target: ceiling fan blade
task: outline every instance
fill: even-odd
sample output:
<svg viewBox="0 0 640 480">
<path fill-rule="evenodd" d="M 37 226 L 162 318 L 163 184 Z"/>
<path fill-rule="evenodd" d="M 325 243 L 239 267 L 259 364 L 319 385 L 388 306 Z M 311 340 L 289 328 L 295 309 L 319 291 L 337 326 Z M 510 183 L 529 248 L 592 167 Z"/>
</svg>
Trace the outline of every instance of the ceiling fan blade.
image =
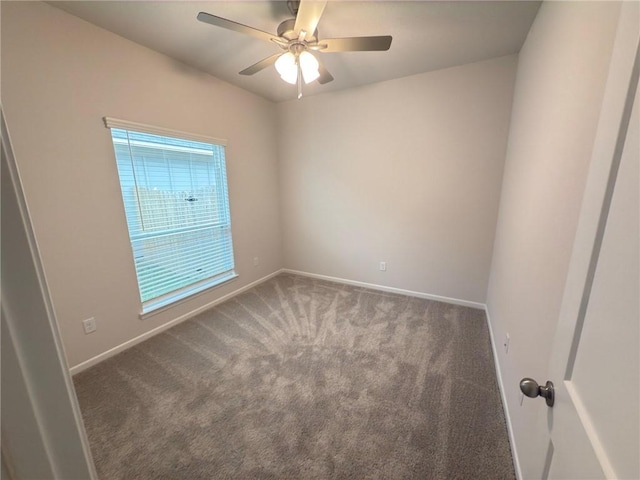
<svg viewBox="0 0 640 480">
<path fill-rule="evenodd" d="M 305 38 L 301 39 L 311 38 L 315 32 L 321 16 L 327 3 L 326 0 L 321 1 L 315 0 L 301 0 L 299 6 L 294 27 L 294 33 L 299 36 L 301 32 L 305 32 Z"/>
<path fill-rule="evenodd" d="M 323 39 L 318 43 L 326 45 L 326 48 L 318 50 L 324 53 L 358 51 L 384 51 L 389 50 L 392 40 L 392 36 L 371 36 L 367 37 L 355 37 L 328 39 Z"/>
<path fill-rule="evenodd" d="M 275 63 L 278 58 L 282 55 L 282 53 L 278 53 L 264 59 L 245 69 L 238 73 L 242 75 L 252 75 Z"/>
<path fill-rule="evenodd" d="M 197 16 L 198 20 L 205 23 L 253 36 L 270 42 L 273 37 L 277 38 L 277 36 L 233 21 L 220 17 L 209 14 L 205 12 L 200 12 Z"/>
<path fill-rule="evenodd" d="M 320 74 L 320 75 L 317 80 L 319 84 L 325 84 L 330 82 L 334 80 L 333 76 L 331 75 L 321 62 L 319 62 L 319 66 L 318 70 Z"/>
</svg>

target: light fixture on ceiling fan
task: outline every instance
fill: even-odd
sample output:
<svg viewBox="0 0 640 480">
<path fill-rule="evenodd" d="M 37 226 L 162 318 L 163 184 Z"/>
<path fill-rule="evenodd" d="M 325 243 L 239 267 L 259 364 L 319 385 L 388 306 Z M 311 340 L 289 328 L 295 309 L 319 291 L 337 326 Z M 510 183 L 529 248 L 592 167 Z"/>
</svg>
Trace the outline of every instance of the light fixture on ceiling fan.
<svg viewBox="0 0 640 480">
<path fill-rule="evenodd" d="M 294 53 L 290 51 L 283 54 L 276 60 L 275 65 L 276 69 L 283 80 L 291 84 L 296 84 L 299 74 L 302 75 L 305 83 L 309 83 L 315 80 L 320 76 L 319 69 L 319 62 L 313 55 L 306 51 L 302 51 Z"/>
<path fill-rule="evenodd" d="M 283 80 L 291 84 L 297 84 L 298 88 L 298 98 L 302 97 L 302 81 L 307 84 L 319 78 L 320 76 L 318 60 L 300 44 L 294 44 L 289 50 L 278 57 L 275 62 L 275 68 Z"/>
<path fill-rule="evenodd" d="M 382 36 L 350 37 L 318 40 L 317 25 L 328 1 L 302 0 L 290 0 L 286 3 L 295 18 L 283 21 L 278 27 L 276 35 L 200 11 L 197 17 L 199 21 L 256 37 L 274 43 L 286 52 L 272 55 L 241 71 L 241 75 L 252 75 L 273 64 L 283 80 L 291 84 L 297 84 L 299 99 L 302 95 L 302 83 L 307 84 L 315 80 L 324 85 L 334 79 L 312 52 L 331 53 L 353 51 L 385 51 L 390 48 L 392 36 Z"/>
</svg>

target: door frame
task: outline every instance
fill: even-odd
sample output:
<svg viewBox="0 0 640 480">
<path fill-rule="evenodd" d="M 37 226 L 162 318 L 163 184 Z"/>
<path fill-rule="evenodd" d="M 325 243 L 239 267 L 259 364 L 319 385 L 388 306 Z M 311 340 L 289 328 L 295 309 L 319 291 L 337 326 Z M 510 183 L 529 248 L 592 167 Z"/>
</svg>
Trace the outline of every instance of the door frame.
<svg viewBox="0 0 640 480">
<path fill-rule="evenodd" d="M 1 318 L 2 328 L 2 471 L 10 479 L 37 475 L 49 478 L 80 478 L 98 480 L 65 354 L 27 206 L 3 111 L 0 105 L 1 148 L 2 166 L 7 179 L 3 177 L 2 204 L 9 218 L 3 218 L 3 224 L 12 226 L 8 233 L 4 232 L 2 246 L 3 268 L 7 259 L 14 259 L 20 265 L 19 272 L 3 270 Z"/>
</svg>

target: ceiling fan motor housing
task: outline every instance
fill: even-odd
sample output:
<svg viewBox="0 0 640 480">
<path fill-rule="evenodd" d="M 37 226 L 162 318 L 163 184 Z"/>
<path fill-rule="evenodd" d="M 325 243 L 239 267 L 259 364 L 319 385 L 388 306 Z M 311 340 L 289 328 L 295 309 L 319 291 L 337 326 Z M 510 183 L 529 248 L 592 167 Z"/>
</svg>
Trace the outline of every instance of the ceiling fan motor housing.
<svg viewBox="0 0 640 480">
<path fill-rule="evenodd" d="M 296 19 L 288 19 L 279 24 L 277 31 L 277 35 L 282 38 L 288 41 L 293 41 L 298 39 L 298 35 L 296 35 L 294 31 L 295 23 Z M 311 37 L 310 37 L 307 31 L 306 42 L 309 43 L 316 43 L 318 36 L 318 31 L 317 28 Z"/>
</svg>

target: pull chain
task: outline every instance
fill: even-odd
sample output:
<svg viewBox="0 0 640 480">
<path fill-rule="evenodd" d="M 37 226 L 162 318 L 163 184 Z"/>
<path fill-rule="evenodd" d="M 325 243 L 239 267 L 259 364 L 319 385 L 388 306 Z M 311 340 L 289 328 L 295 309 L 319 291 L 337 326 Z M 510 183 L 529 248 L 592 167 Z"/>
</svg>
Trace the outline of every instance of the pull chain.
<svg viewBox="0 0 640 480">
<path fill-rule="evenodd" d="M 302 96 L 302 72 L 299 61 L 299 57 L 296 57 L 297 75 L 297 85 L 298 93 L 297 97 L 299 100 Z"/>
</svg>

